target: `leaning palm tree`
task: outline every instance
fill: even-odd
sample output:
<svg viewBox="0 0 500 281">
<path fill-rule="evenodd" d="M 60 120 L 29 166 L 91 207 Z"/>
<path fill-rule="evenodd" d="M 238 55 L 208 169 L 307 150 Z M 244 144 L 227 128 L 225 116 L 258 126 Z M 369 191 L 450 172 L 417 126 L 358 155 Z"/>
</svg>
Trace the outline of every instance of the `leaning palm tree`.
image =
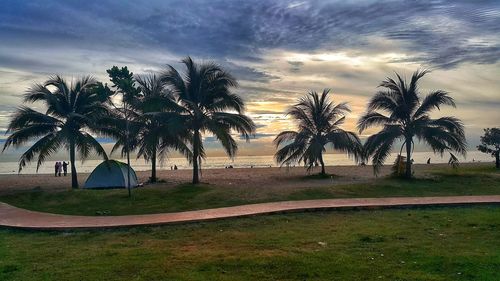
<svg viewBox="0 0 500 281">
<path fill-rule="evenodd" d="M 357 161 L 361 155 L 362 147 L 361 143 L 358 137 L 355 133 L 343 130 L 339 127 L 344 123 L 346 114 L 351 111 L 346 103 L 342 103 L 336 104 L 329 99 L 329 90 L 325 89 L 321 95 L 314 91 L 309 92 L 306 96 L 302 97 L 287 113 L 297 122 L 299 131 L 286 131 L 282 132 L 275 138 L 274 143 L 279 150 L 275 153 L 275 158 L 278 163 L 288 165 L 297 162 L 303 162 L 308 170 L 319 163 L 321 166 L 321 175 L 325 175 L 325 164 L 323 158 L 323 154 L 326 150 L 328 144 L 335 150 L 342 151 L 354 156 Z"/>
<path fill-rule="evenodd" d="M 62 146 L 69 150 L 71 168 L 72 188 L 78 188 L 77 171 L 75 165 L 77 151 L 83 161 L 93 151 L 107 160 L 106 152 L 99 143 L 89 132 L 99 132 L 97 124 L 100 117 L 108 114 L 108 109 L 101 96 L 92 91 L 97 82 L 91 77 L 83 77 L 69 84 L 59 76 L 53 76 L 43 84 L 35 84 L 25 93 L 24 102 L 29 103 L 41 101 L 47 109 L 45 114 L 24 106 L 19 108 L 11 120 L 7 132 L 12 134 L 6 140 L 3 151 L 10 146 L 19 147 L 31 141 L 36 141 L 29 149 L 21 155 L 19 162 L 19 172 L 38 155 L 37 170 L 49 156 L 58 151 Z"/>
<path fill-rule="evenodd" d="M 359 119 L 358 128 L 360 132 L 372 126 L 384 126 L 381 131 L 369 137 L 364 145 L 367 156 L 371 155 L 375 173 L 376 173 L 389 154 L 396 140 L 402 141 L 400 152 L 406 147 L 406 160 L 405 178 L 412 178 L 411 163 L 411 157 L 414 144 L 414 137 L 430 146 L 434 152 L 457 151 L 465 156 L 466 150 L 466 143 L 463 124 L 460 120 L 454 117 L 443 117 L 435 119 L 430 117 L 430 112 L 434 109 L 439 109 L 444 105 L 456 106 L 452 97 L 446 92 L 442 90 L 433 91 L 422 100 L 418 85 L 419 80 L 429 71 L 415 71 L 409 83 L 396 73 L 397 80 L 388 78 L 379 85 L 386 89 L 378 92 L 369 102 L 367 112 Z"/>
<path fill-rule="evenodd" d="M 147 162 L 151 162 L 151 174 L 150 181 L 154 183 L 157 179 L 156 172 L 157 157 L 164 158 L 171 149 L 181 152 L 184 156 L 191 156 L 191 152 L 189 148 L 186 144 L 190 140 L 185 130 L 181 131 L 174 131 L 170 126 L 169 119 L 177 113 L 172 112 L 178 107 L 171 92 L 165 89 L 164 84 L 158 76 L 153 74 L 145 76 L 136 76 L 136 81 L 141 94 L 134 103 L 131 104 L 131 110 L 129 126 L 131 134 L 130 141 L 130 150 L 137 150 L 137 158 L 143 157 Z M 125 137 L 124 130 L 117 130 L 118 134 L 113 136 L 118 140 L 112 150 L 113 152 L 122 146 L 122 156 L 126 154 Z M 123 125 L 117 123 L 118 127 L 123 127 Z"/>
<path fill-rule="evenodd" d="M 234 157 L 238 148 L 237 143 L 231 134 L 234 130 L 248 140 L 250 135 L 255 132 L 255 125 L 249 117 L 243 114 L 244 110 L 244 102 L 239 96 L 231 92 L 231 88 L 237 87 L 236 79 L 220 66 L 212 62 L 196 64 L 189 56 L 181 61 L 187 69 L 183 76 L 173 67 L 168 65 L 161 77 L 175 95 L 179 107 L 174 111 L 178 113 L 177 120 L 171 122 L 172 126 L 179 124 L 183 125 L 192 136 L 192 155 L 189 159 L 193 166 L 193 176 L 192 180 L 194 184 L 199 183 L 199 170 L 201 159 L 206 157 L 202 139 L 203 133 L 209 133 L 215 136 L 222 145 L 228 156 Z"/>
</svg>

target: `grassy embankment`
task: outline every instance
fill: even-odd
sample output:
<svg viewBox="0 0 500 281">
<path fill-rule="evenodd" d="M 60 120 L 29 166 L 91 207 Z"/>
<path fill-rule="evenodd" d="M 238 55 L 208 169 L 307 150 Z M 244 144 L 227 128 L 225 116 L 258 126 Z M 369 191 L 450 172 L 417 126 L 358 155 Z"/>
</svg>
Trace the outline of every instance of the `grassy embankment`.
<svg viewBox="0 0 500 281">
<path fill-rule="evenodd" d="M 487 166 L 463 167 L 455 171 L 449 168 L 434 171 L 430 178 L 409 181 L 389 178 L 375 180 L 371 183 L 339 185 L 309 188 L 282 188 L 269 191 L 263 186 L 243 190 L 239 188 L 221 187 L 210 185 L 191 186 L 187 184 L 167 188 L 147 187 L 134 190 L 132 198 L 128 198 L 125 190 L 71 190 L 60 192 L 38 190 L 9 194 L 0 196 L 0 200 L 16 206 L 28 209 L 55 213 L 81 215 L 114 215 L 139 214 L 180 211 L 239 205 L 243 204 L 278 201 L 335 198 L 367 197 L 422 196 L 473 195 L 485 195 L 500 194 L 500 172 L 493 167 Z"/>
</svg>

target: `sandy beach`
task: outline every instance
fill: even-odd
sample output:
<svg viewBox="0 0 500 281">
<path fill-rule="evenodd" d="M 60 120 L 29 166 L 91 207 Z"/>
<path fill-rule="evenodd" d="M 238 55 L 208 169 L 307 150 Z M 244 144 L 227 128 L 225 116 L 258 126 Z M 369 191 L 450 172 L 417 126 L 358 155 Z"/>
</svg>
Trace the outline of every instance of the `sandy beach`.
<svg viewBox="0 0 500 281">
<path fill-rule="evenodd" d="M 291 189 L 309 187 L 327 186 L 343 184 L 370 182 L 377 179 L 371 166 L 328 166 L 326 172 L 335 176 L 330 179 L 309 179 L 304 177 L 308 175 L 307 170 L 301 167 L 288 168 L 273 168 L 209 169 L 202 170 L 201 182 L 219 187 L 249 189 L 261 188 L 270 192 L 282 189 Z M 0 194 L 30 190 L 37 188 L 48 190 L 70 190 L 71 176 L 56 177 L 46 174 L 12 174 L 10 175 L 0 175 Z M 158 176 L 162 182 L 151 185 L 146 184 L 144 188 L 167 188 L 190 182 L 192 174 L 192 170 L 158 170 Z M 445 168 L 450 166 L 444 164 L 433 164 L 429 165 L 414 165 L 416 176 L 424 176 L 436 168 Z M 150 175 L 150 171 L 141 171 L 137 173 L 140 182 L 146 182 Z M 390 166 L 386 165 L 382 168 L 378 177 L 387 176 L 390 172 Z M 78 178 L 82 187 L 89 174 L 81 173 Z M 477 163 L 467 163 L 461 165 L 481 165 Z M 310 173 L 313 174 L 319 172 L 319 167 Z"/>
</svg>

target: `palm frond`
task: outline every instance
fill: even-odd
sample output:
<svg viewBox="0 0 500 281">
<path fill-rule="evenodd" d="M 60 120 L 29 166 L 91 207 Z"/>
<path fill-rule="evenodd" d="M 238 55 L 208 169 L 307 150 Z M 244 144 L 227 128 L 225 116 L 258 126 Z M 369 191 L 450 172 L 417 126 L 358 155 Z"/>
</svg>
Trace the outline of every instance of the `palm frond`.
<svg viewBox="0 0 500 281">
<path fill-rule="evenodd" d="M 297 136 L 299 134 L 295 131 L 283 131 L 277 135 L 273 141 L 273 142 L 277 148 L 278 147 L 284 143 L 293 141 Z"/>
<path fill-rule="evenodd" d="M 375 173 L 377 174 L 380 168 L 384 163 L 392 148 L 394 142 L 398 139 L 403 137 L 403 132 L 401 127 L 397 125 L 386 125 L 381 131 L 377 133 L 370 136 L 365 143 L 364 147 L 365 157 L 369 157 L 372 156 L 372 161 Z"/>
<path fill-rule="evenodd" d="M 438 90 L 433 92 L 426 96 L 419 107 L 416 111 L 413 118 L 418 118 L 427 114 L 433 109 L 437 109 L 439 110 L 442 105 L 447 105 L 451 106 L 456 107 L 454 100 L 451 96 L 450 97 L 447 91 Z"/>
<path fill-rule="evenodd" d="M 37 168 L 36 167 L 37 173 L 39 168 L 43 163 L 45 159 L 54 153 L 58 150 L 62 141 L 60 137 L 57 133 L 49 133 L 37 141 L 20 156 L 19 163 L 19 172 L 21 172 L 24 167 L 30 162 L 38 155 Z"/>
<path fill-rule="evenodd" d="M 393 124 L 397 121 L 380 113 L 376 112 L 370 112 L 365 114 L 360 118 L 358 122 L 357 127 L 360 133 L 367 129 L 368 128 L 375 126 L 380 126 Z"/>
<path fill-rule="evenodd" d="M 358 136 L 353 132 L 345 131 L 339 128 L 326 134 L 326 138 L 331 145 L 333 149 L 340 151 L 345 152 L 354 157 L 357 162 L 363 158 L 363 148 L 360 140 Z"/>
<path fill-rule="evenodd" d="M 226 126 L 230 129 L 235 131 L 242 135 L 247 141 L 252 133 L 254 135 L 256 127 L 253 121 L 248 117 L 244 115 L 240 114 L 221 112 L 217 112 L 213 114 L 213 120 L 219 125 Z"/>
</svg>

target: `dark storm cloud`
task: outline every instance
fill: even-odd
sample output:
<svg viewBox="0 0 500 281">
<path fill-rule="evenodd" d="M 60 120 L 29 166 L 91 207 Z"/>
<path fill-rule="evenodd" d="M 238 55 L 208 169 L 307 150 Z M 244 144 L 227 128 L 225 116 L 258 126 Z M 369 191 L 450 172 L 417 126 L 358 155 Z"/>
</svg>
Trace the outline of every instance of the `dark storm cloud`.
<svg viewBox="0 0 500 281">
<path fill-rule="evenodd" d="M 463 62 L 494 63 L 500 56 L 498 37 L 500 30 L 500 1 L 305 1 L 220 1 L 126 1 L 26 1 L 4 0 L 0 14 L 0 35 L 3 47 L 44 48 L 69 48 L 99 50 L 117 58 L 122 50 L 137 51 L 138 56 L 144 56 L 145 50 L 165 51 L 178 56 L 190 55 L 219 60 L 234 59 L 251 62 L 260 62 L 263 50 L 276 48 L 299 51 L 356 49 L 369 52 L 373 47 L 366 38 L 370 36 L 379 36 L 401 43 L 402 48 L 411 53 L 418 53 L 411 60 L 449 69 Z M 9 57 L 3 50 L 0 65 L 26 67 L 28 61 L 14 55 Z M 243 69 L 240 74 L 249 76 L 248 80 L 267 81 L 271 78 L 257 69 Z"/>
<path fill-rule="evenodd" d="M 220 64 L 225 67 L 233 76 L 239 80 L 248 80 L 250 81 L 266 83 L 272 80 L 279 79 L 278 76 L 268 74 L 262 71 L 257 70 L 253 68 L 236 64 L 231 62 L 226 61 Z"/>
</svg>

